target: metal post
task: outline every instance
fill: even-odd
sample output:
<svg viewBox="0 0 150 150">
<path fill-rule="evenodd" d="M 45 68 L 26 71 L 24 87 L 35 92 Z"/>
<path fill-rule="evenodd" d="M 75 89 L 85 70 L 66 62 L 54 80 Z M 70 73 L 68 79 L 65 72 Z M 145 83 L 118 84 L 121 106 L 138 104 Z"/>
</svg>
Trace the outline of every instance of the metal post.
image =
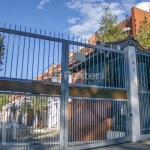
<svg viewBox="0 0 150 150">
<path fill-rule="evenodd" d="M 140 128 L 140 120 L 139 105 L 138 88 L 137 75 L 136 60 L 136 56 L 135 47 L 131 46 L 127 46 L 129 47 L 124 48 L 124 52 L 125 50 L 127 53 L 126 57 L 128 69 L 127 70 L 128 80 L 127 78 L 128 98 L 129 102 L 130 120 L 131 124 L 130 125 L 131 142 L 141 141 Z"/>
<path fill-rule="evenodd" d="M 69 44 L 68 42 L 64 40 L 64 42 L 62 44 L 62 71 L 61 88 L 61 92 L 60 109 L 60 149 L 62 149 L 67 150 L 68 148 L 68 75 L 67 78 L 65 74 L 69 69 Z"/>
<path fill-rule="evenodd" d="M 58 103 L 57 112 L 57 130 L 60 130 L 60 99 L 61 98 L 57 99 L 57 105 Z"/>
<path fill-rule="evenodd" d="M 6 122 L 2 122 L 2 145 L 5 145 L 6 143 L 6 135 L 7 131 L 6 126 Z"/>
</svg>

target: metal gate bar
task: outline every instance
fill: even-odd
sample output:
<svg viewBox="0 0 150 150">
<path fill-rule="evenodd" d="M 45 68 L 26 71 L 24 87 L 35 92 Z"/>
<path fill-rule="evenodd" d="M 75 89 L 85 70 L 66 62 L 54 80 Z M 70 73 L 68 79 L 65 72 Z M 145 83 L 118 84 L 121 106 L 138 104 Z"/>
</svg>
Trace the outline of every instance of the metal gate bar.
<svg viewBox="0 0 150 150">
<path fill-rule="evenodd" d="M 41 30 L 39 35 L 36 30 L 33 34 L 30 28 L 30 32 L 24 31 L 17 31 L 15 25 L 15 30 L 3 28 L 0 28 L 0 31 L 5 38 L 3 43 L 6 47 L 6 56 L 3 61 L 5 65 L 1 65 L 0 90 L 2 101 L 1 116 L 9 112 L 9 116 L 15 114 L 11 119 L 13 120 L 13 125 L 18 124 L 16 117 L 15 118 L 16 113 L 11 112 L 13 106 L 18 104 L 17 118 L 19 115 L 19 110 L 29 117 L 26 118 L 32 118 L 30 122 L 34 122 L 33 115 L 39 121 L 34 124 L 25 125 L 25 128 L 29 127 L 29 131 L 22 133 L 22 128 L 17 129 L 15 126 L 14 129 L 19 135 L 24 137 L 19 142 L 10 137 L 5 137 L 7 146 L 11 145 L 26 146 L 21 148 L 28 149 L 32 148 L 35 149 L 76 149 L 87 148 L 127 141 L 129 138 L 129 134 L 127 122 L 128 114 L 128 106 L 126 78 L 125 74 L 126 70 L 125 52 L 103 47 L 96 46 L 84 43 L 77 41 L 64 40 L 60 35 L 52 37 L 50 32 L 48 36 L 46 32 L 42 35 Z M 3 117 L 4 119 L 0 121 L 3 125 L 3 130 L 1 131 L 4 135 L 5 123 L 10 124 L 10 119 Z M 98 78 L 91 80 L 88 75 L 93 74 L 99 74 Z M 85 131 L 84 127 L 88 128 L 90 133 L 88 139 L 85 135 Z M 110 127 L 104 131 L 103 130 L 106 125 Z M 50 130 L 53 130 L 52 137 L 50 137 Z M 96 132 L 95 128 L 96 126 L 98 131 L 102 131 L 101 133 Z M 25 141 L 26 134 L 30 137 Z M 98 119 L 98 115 L 104 118 L 102 119 Z M 4 142 L 0 145 L 5 147 Z M 44 134 L 44 127 L 47 130 Z M 32 136 L 35 130 L 37 133 Z M 37 107 L 33 107 L 34 102 Z M 12 99 L 11 103 L 7 100 Z M 19 127 L 24 123 L 21 120 L 21 124 Z M 25 104 L 25 112 L 23 108 Z M 86 115 L 89 119 L 85 119 Z M 83 79 L 81 76 L 83 73 Z M 95 134 L 93 134 L 93 129 Z M 37 138 L 32 137 L 37 136 Z M 42 140 L 40 141 L 40 136 Z"/>
<path fill-rule="evenodd" d="M 137 61 L 138 75 L 139 91 L 139 95 L 140 111 L 140 118 L 141 134 L 150 134 L 150 111 L 149 113 L 150 105 L 150 77 L 149 79 L 150 73 L 150 54 L 149 52 L 138 49 L 136 50 L 137 56 Z"/>
</svg>

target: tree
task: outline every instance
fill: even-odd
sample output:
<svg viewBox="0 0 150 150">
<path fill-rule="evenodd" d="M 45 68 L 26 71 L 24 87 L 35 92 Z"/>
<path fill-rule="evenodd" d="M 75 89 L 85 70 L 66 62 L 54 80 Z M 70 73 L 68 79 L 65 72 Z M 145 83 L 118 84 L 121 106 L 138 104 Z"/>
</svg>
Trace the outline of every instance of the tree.
<svg viewBox="0 0 150 150">
<path fill-rule="evenodd" d="M 37 97 L 35 98 L 34 96 L 32 106 L 33 106 L 34 114 L 37 114 L 37 127 L 40 127 L 41 129 L 41 118 L 40 111 L 41 113 L 46 106 L 47 108 L 47 104 L 48 98 L 46 97 Z"/>
<path fill-rule="evenodd" d="M 29 113 L 31 115 L 32 113 L 33 117 L 37 117 L 36 124 L 37 127 L 41 127 L 40 122 L 41 116 L 40 118 L 40 113 L 47 105 L 48 98 L 47 97 L 43 97 L 35 96 L 32 97 L 28 96 L 30 97 L 25 96 L 24 98 L 24 102 L 22 106 L 21 107 L 21 111 L 27 112 L 28 116 L 29 117 Z M 34 118 L 29 118 L 28 119 L 27 124 L 30 125 L 32 125 L 34 120 L 32 119 Z"/>
<path fill-rule="evenodd" d="M 16 121 L 17 110 L 18 111 L 19 110 L 19 106 L 18 106 L 14 103 L 13 103 L 10 108 L 11 115 L 12 113 L 13 115 L 13 120 Z"/>
<path fill-rule="evenodd" d="M 125 31 L 124 33 L 121 27 L 117 22 L 118 19 L 117 16 L 112 14 L 109 9 L 109 5 L 105 10 L 104 14 L 103 14 L 101 19 L 99 31 L 100 33 L 99 37 L 101 41 L 105 43 L 108 42 L 113 42 L 123 39 L 127 37 L 127 33 Z"/>
<path fill-rule="evenodd" d="M 137 34 L 136 38 L 140 44 L 147 48 L 150 47 L 150 23 L 145 15 L 144 16 L 144 17 L 140 24 L 140 25 L 138 32 L 138 36 Z"/>
<path fill-rule="evenodd" d="M 4 48 L 3 40 L 5 39 L 2 37 L 2 35 L 0 34 L 0 67 L 1 67 L 2 64 L 4 63 L 2 61 L 4 55 L 4 50 L 6 49 Z M 0 70 L 0 71 L 2 71 Z M 0 68 L 1 69 L 1 68 Z"/>
<path fill-rule="evenodd" d="M 2 110 L 3 106 L 4 106 L 9 103 L 9 95 L 7 94 L 0 94 L 0 112 L 2 112 Z"/>
</svg>

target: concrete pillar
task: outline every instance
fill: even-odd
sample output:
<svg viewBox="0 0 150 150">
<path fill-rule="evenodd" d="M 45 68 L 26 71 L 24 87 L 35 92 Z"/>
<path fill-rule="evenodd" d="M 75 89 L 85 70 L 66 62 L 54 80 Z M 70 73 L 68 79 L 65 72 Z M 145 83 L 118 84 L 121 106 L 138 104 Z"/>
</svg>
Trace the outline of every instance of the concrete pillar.
<svg viewBox="0 0 150 150">
<path fill-rule="evenodd" d="M 130 119 L 131 125 L 130 123 L 130 128 L 131 142 L 136 142 L 141 140 L 140 129 L 140 120 L 139 105 L 138 88 L 137 73 L 136 58 L 136 54 L 135 47 L 131 46 L 127 46 L 129 47 L 124 48 L 124 51 L 128 52 L 126 54 L 127 68 L 127 72 L 126 72 L 128 76 L 127 79 L 128 98 L 129 103 Z"/>
</svg>

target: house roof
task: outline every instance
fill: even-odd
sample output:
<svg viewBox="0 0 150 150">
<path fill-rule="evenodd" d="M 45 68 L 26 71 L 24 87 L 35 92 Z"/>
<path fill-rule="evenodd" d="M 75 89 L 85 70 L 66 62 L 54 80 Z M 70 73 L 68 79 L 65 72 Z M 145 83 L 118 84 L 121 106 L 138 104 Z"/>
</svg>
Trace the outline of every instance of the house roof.
<svg viewBox="0 0 150 150">
<path fill-rule="evenodd" d="M 128 22 L 128 20 L 129 22 L 132 17 L 130 16 L 128 17 L 119 23 L 119 25 L 121 25 Z"/>
<path fill-rule="evenodd" d="M 109 48 L 109 45 L 120 45 L 122 50 L 124 47 L 131 46 L 132 44 L 132 46 L 140 48 L 142 50 L 148 50 L 143 46 L 135 39 L 133 35 L 130 35 L 125 38 L 121 40 L 119 40 L 115 42 L 108 42 L 107 44 Z"/>
</svg>

